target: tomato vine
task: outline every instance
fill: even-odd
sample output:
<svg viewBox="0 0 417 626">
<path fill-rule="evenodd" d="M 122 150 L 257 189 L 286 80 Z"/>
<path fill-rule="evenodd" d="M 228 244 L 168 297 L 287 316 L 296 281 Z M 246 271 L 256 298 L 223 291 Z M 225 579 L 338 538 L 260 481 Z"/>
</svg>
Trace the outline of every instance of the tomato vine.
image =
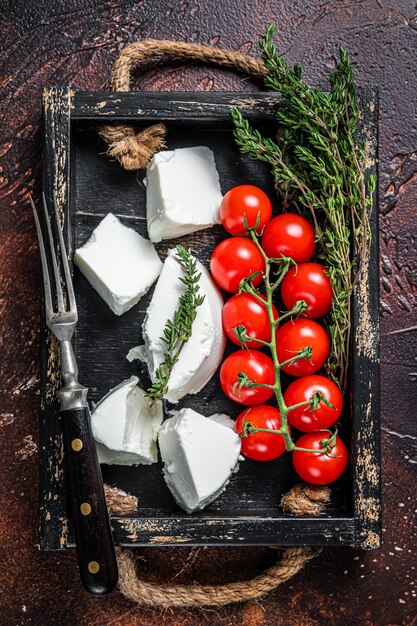
<svg viewBox="0 0 417 626">
<path fill-rule="evenodd" d="M 263 298 L 258 288 L 253 285 L 253 279 L 258 276 L 258 272 L 249 276 L 240 282 L 240 292 L 248 293 L 260 302 L 267 310 L 271 333 L 269 341 L 258 340 L 264 347 L 269 349 L 274 367 L 274 385 L 253 382 L 243 371 L 239 373 L 236 385 L 240 387 L 255 388 L 265 387 L 273 390 L 280 415 L 281 424 L 278 430 L 257 428 L 249 422 L 244 422 L 242 435 L 246 436 L 259 432 L 266 432 L 280 435 L 284 438 L 286 450 L 291 452 L 297 451 L 328 454 L 335 446 L 337 434 L 337 430 L 327 439 L 321 439 L 321 449 L 309 449 L 297 447 L 292 438 L 288 422 L 288 414 L 291 410 L 308 405 L 313 413 L 321 402 L 334 408 L 320 392 L 316 392 L 309 400 L 290 406 L 286 405 L 282 389 L 281 374 L 283 367 L 295 362 L 300 359 L 309 359 L 312 355 L 312 346 L 304 346 L 297 354 L 285 361 L 279 362 L 276 339 L 276 326 L 285 319 L 300 315 L 308 308 L 306 302 L 302 300 L 297 301 L 292 309 L 285 312 L 277 318 L 273 301 L 274 292 L 279 287 L 290 268 L 296 264 L 290 257 L 283 257 L 279 259 L 271 258 L 266 254 L 260 242 L 257 232 L 259 221 L 252 228 L 248 228 L 247 221 L 244 217 L 248 235 L 257 247 L 265 262 L 265 269 L 262 275 L 266 299 Z M 251 339 L 242 324 L 235 328 L 236 337 L 244 344 Z"/>
</svg>

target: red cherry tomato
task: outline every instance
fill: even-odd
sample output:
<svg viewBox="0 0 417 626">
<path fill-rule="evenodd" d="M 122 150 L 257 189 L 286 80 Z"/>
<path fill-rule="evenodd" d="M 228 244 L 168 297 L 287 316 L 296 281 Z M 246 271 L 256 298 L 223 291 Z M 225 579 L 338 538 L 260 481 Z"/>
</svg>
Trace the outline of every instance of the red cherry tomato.
<svg viewBox="0 0 417 626">
<path fill-rule="evenodd" d="M 242 436 L 241 441 L 241 452 L 248 458 L 259 461 L 269 461 L 278 458 L 286 449 L 285 441 L 282 435 L 261 432 L 249 434 L 244 437 L 244 424 L 249 423 L 254 427 L 278 430 L 281 425 L 280 414 L 277 408 L 267 405 L 259 405 L 245 410 L 237 417 L 235 425 L 235 431 Z"/>
<path fill-rule="evenodd" d="M 335 446 L 325 454 L 321 453 L 295 451 L 291 454 L 295 470 L 302 480 L 315 485 L 325 485 L 334 482 L 344 471 L 347 465 L 348 455 L 346 447 L 342 440 L 337 436 Z M 330 433 L 326 431 L 319 431 L 312 433 L 308 433 L 301 436 L 296 443 L 297 447 L 319 450 L 322 448 L 321 440 L 330 438 Z"/>
<path fill-rule="evenodd" d="M 278 258 L 285 256 L 292 258 L 295 262 L 300 263 L 307 261 L 311 258 L 315 250 L 315 236 L 314 229 L 308 221 L 299 215 L 290 213 L 283 213 L 271 220 L 267 225 L 264 230 L 262 238 L 262 246 L 267 255 L 272 258 Z"/>
<path fill-rule="evenodd" d="M 326 315 L 330 310 L 332 302 L 333 292 L 329 276 L 325 272 L 325 268 L 319 263 L 311 262 L 299 264 L 297 267 L 292 267 L 288 272 L 282 282 L 281 289 L 281 293 L 284 304 L 289 310 L 293 308 L 297 301 L 304 300 L 309 307 L 302 314 L 311 319 L 315 319 Z"/>
<path fill-rule="evenodd" d="M 300 358 L 294 362 L 283 366 L 283 371 L 294 376 L 303 376 L 315 373 L 322 367 L 328 355 L 330 347 L 329 337 L 323 327 L 313 320 L 305 319 L 298 319 L 284 323 L 279 329 L 276 336 L 277 346 L 277 353 L 280 364 L 296 356 L 299 351 L 309 346 L 312 348 L 312 357 L 304 360 Z"/>
<path fill-rule="evenodd" d="M 220 287 L 226 291 L 234 293 L 238 292 L 239 286 L 241 280 L 258 271 L 262 272 L 253 279 L 252 284 L 256 287 L 262 282 L 262 273 L 265 269 L 265 264 L 263 256 L 253 241 L 243 237 L 234 237 L 226 239 L 216 246 L 211 257 L 210 268 L 214 279 Z"/>
<path fill-rule="evenodd" d="M 274 368 L 272 360 L 263 353 L 257 350 L 248 350 L 244 349 L 235 352 L 228 356 L 223 363 L 220 369 L 220 383 L 225 394 L 231 399 L 238 403 L 250 406 L 260 404 L 266 402 L 273 394 L 273 390 L 262 387 L 249 388 L 244 386 L 240 389 L 237 384 L 239 371 L 245 373 L 251 381 L 258 383 L 272 385 L 274 384 Z"/>
<path fill-rule="evenodd" d="M 329 379 L 318 375 L 309 375 L 297 379 L 290 384 L 284 394 L 284 400 L 287 407 L 311 400 L 314 393 L 319 392 L 334 408 L 326 405 L 322 400 L 317 408 L 313 413 L 309 406 L 300 407 L 292 410 L 288 414 L 288 420 L 291 425 L 300 430 L 305 432 L 309 432 L 326 429 L 335 424 L 341 414 L 343 403 L 342 395 L 337 385 Z"/>
<path fill-rule="evenodd" d="M 271 337 L 270 326 L 267 308 L 263 305 L 252 295 L 246 293 L 242 293 L 232 296 L 225 304 L 223 310 L 223 325 L 228 338 L 236 344 L 241 345 L 234 331 L 237 326 L 241 325 L 245 327 L 246 334 L 258 340 L 269 342 Z M 246 346 L 250 348 L 259 348 L 263 345 L 254 340 L 246 341 Z M 280 317 L 277 309 L 273 306 L 274 319 Z M 262 299 L 266 300 L 265 296 L 261 295 Z"/>
<path fill-rule="evenodd" d="M 251 185 L 241 185 L 231 189 L 225 194 L 220 207 L 220 218 L 225 229 L 232 235 L 244 235 L 247 231 L 244 222 L 244 215 L 246 218 L 248 227 L 254 227 L 259 217 L 260 222 L 256 232 L 260 233 L 264 227 L 271 218 L 272 212 L 272 206 L 268 197 L 262 190 L 255 186 Z"/>
</svg>

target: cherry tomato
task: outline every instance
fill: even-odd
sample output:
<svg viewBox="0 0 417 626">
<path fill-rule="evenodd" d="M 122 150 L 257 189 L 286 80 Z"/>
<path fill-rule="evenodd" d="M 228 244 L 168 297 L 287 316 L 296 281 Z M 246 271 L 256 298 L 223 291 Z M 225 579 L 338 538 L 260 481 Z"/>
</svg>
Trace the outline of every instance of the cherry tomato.
<svg viewBox="0 0 417 626">
<path fill-rule="evenodd" d="M 295 376 L 302 376 L 312 374 L 319 370 L 323 365 L 328 355 L 330 347 L 330 343 L 329 338 L 324 328 L 315 321 L 303 318 L 305 319 L 296 319 L 285 323 L 279 328 L 276 336 L 277 346 L 277 353 L 280 364 L 297 355 L 300 350 L 309 346 L 312 348 L 312 357 L 304 360 L 300 358 L 293 363 L 284 365 L 282 369 L 288 374 Z"/>
<path fill-rule="evenodd" d="M 268 197 L 262 190 L 255 186 L 251 185 L 241 185 L 231 189 L 225 194 L 220 207 L 220 218 L 225 229 L 232 235 L 244 235 L 247 231 L 244 222 L 244 215 L 246 217 L 248 227 L 254 227 L 257 221 L 259 214 L 259 226 L 256 232 L 260 233 L 271 218 L 272 212 L 272 206 Z"/>
<path fill-rule="evenodd" d="M 274 258 L 279 258 L 285 256 L 292 258 L 295 262 L 300 263 L 307 261 L 311 258 L 315 250 L 315 234 L 312 226 L 306 219 L 296 214 L 288 213 L 284 213 L 277 216 L 268 223 L 264 230 L 262 238 L 262 247 L 268 256 Z"/>
<path fill-rule="evenodd" d="M 216 246 L 211 257 L 210 268 L 214 279 L 220 287 L 226 291 L 234 293 L 238 292 L 239 286 L 241 280 L 258 271 L 262 272 L 253 279 L 252 284 L 256 287 L 262 282 L 262 273 L 265 269 L 265 264 L 263 256 L 253 241 L 243 237 L 232 237 L 224 240 Z"/>
<path fill-rule="evenodd" d="M 254 427 L 278 430 L 281 425 L 280 414 L 277 408 L 267 405 L 259 405 L 245 410 L 237 417 L 235 425 L 235 431 L 242 436 L 241 441 L 241 453 L 251 459 L 259 461 L 269 461 L 278 458 L 286 449 L 285 441 L 283 436 L 272 433 L 266 433 L 262 432 L 254 433 L 243 436 L 244 432 L 244 424 L 249 423 Z"/>
<path fill-rule="evenodd" d="M 348 455 L 346 447 L 342 440 L 337 436 L 335 446 L 325 454 L 321 453 L 295 451 L 291 454 L 295 470 L 302 480 L 315 485 L 325 485 L 334 482 L 343 472 L 347 465 Z M 321 439 L 327 440 L 332 435 L 327 431 L 319 431 L 312 433 L 308 433 L 301 436 L 296 443 L 297 447 L 319 450 L 322 448 Z"/>
<path fill-rule="evenodd" d="M 326 315 L 330 310 L 332 302 L 333 292 L 329 276 L 325 272 L 325 268 L 319 263 L 311 262 L 299 264 L 297 267 L 292 267 L 288 272 L 282 282 L 281 289 L 281 293 L 283 301 L 288 310 L 292 309 L 298 300 L 304 300 L 309 307 L 302 314 L 311 319 L 315 319 Z"/>
<path fill-rule="evenodd" d="M 314 393 L 320 392 L 324 397 L 334 408 L 327 405 L 322 401 L 314 412 L 309 406 L 301 407 L 294 409 L 288 413 L 288 420 L 291 425 L 300 430 L 306 432 L 310 432 L 329 428 L 337 421 L 341 413 L 343 404 L 342 395 L 337 385 L 329 379 L 318 375 L 309 375 L 295 380 L 289 386 L 284 394 L 285 403 L 287 407 L 307 401 L 311 400 Z"/>
<path fill-rule="evenodd" d="M 267 388 L 259 387 L 250 388 L 243 386 L 240 390 L 237 384 L 239 371 L 245 373 L 251 381 L 258 383 L 272 385 L 274 384 L 274 368 L 272 360 L 263 353 L 257 350 L 248 350 L 244 349 L 235 352 L 228 356 L 223 363 L 220 369 L 220 383 L 225 394 L 231 399 L 238 403 L 250 406 L 260 404 L 265 402 L 273 395 L 273 391 Z"/>
<path fill-rule="evenodd" d="M 246 293 L 242 293 L 232 296 L 225 304 L 223 310 L 223 325 L 228 338 L 236 344 L 241 345 L 233 330 L 240 325 L 245 326 L 246 334 L 254 338 L 269 342 L 271 337 L 270 326 L 267 308 L 263 305 L 252 295 Z M 246 346 L 250 348 L 258 348 L 263 346 L 257 341 L 250 341 L 246 341 Z M 276 308 L 273 306 L 274 319 L 278 318 L 279 314 Z M 266 300 L 265 296 L 261 295 L 262 299 Z"/>
</svg>

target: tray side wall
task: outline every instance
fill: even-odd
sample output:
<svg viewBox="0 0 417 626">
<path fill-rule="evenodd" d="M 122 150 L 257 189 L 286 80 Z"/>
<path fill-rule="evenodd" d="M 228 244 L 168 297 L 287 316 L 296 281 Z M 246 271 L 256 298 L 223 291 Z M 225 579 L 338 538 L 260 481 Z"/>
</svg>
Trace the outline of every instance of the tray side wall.
<svg viewBox="0 0 417 626">
<path fill-rule="evenodd" d="M 362 549 L 380 548 L 382 538 L 381 501 L 380 416 L 380 344 L 379 321 L 379 256 L 378 223 L 378 180 L 371 205 L 368 209 L 369 230 L 371 239 L 369 251 L 355 287 L 353 297 L 353 325 L 355 332 L 352 375 L 353 381 L 353 467 L 353 495 L 356 530 L 355 546 Z M 365 169 L 365 180 L 378 173 L 378 92 L 369 88 L 360 90 L 358 100 L 360 115 L 358 127 L 358 136 L 364 139 L 366 156 Z"/>
<path fill-rule="evenodd" d="M 165 520 L 165 526 L 158 527 L 162 519 L 114 518 L 113 525 L 116 541 L 124 545 L 189 545 L 208 543 L 215 545 L 251 544 L 255 526 L 261 534 L 256 545 L 266 545 L 287 539 L 293 545 L 349 545 L 368 549 L 378 547 L 380 540 L 380 490 L 378 323 L 378 279 L 377 200 L 376 195 L 369 216 L 373 238 L 368 273 L 355 291 L 354 322 L 358 324 L 354 348 L 353 411 L 353 496 L 355 503 L 355 518 L 313 518 L 298 520 L 284 516 L 266 520 L 251 520 L 243 518 L 191 520 L 184 518 Z M 62 216 L 69 217 L 70 148 L 71 120 L 94 122 L 125 120 L 144 122 L 158 116 L 158 101 L 162 111 L 169 111 L 170 119 L 215 120 L 229 115 L 229 108 L 232 103 L 251 111 L 251 119 L 274 119 L 274 108 L 281 99 L 272 93 L 246 96 L 242 94 L 145 94 L 106 94 L 90 93 L 72 94 L 68 89 L 52 88 L 46 90 L 44 100 L 45 134 L 44 169 L 44 189 L 50 194 L 53 184 L 58 192 L 58 201 Z M 46 333 L 42 345 L 41 485 L 41 549 L 59 549 L 71 545 L 72 539 L 67 527 L 61 434 L 53 399 L 59 380 L 59 365 L 56 347 Z M 360 92 L 362 107 L 369 107 L 361 131 L 372 145 L 376 137 L 377 103 L 375 94 Z M 368 172 L 376 172 L 376 162 L 371 153 Z M 206 531 L 210 524 L 219 529 L 210 538 Z M 70 219 L 65 220 L 65 234 L 69 244 Z M 367 352 L 370 335 L 374 339 L 372 355 Z M 363 298 L 369 289 L 372 293 L 366 299 L 366 309 Z M 369 378 L 370 384 L 368 389 L 362 383 Z M 228 532 L 221 532 L 222 523 Z M 174 534 L 179 541 L 171 541 Z"/>
<path fill-rule="evenodd" d="M 45 315 L 42 310 L 41 325 L 41 401 L 40 424 L 40 498 L 39 541 L 41 550 L 54 550 L 67 547 L 68 525 L 66 513 L 66 495 L 64 475 L 64 456 L 60 417 L 56 399 L 56 393 L 61 383 L 59 356 L 59 344 L 44 324 Z M 70 111 L 71 97 L 69 89 L 61 88 L 46 88 L 43 93 L 44 144 L 43 149 L 43 190 L 47 199 L 52 199 L 55 191 L 58 208 L 64 228 L 64 234 L 67 243 L 69 236 L 69 222 L 67 218 L 69 209 L 70 127 Z"/>
</svg>

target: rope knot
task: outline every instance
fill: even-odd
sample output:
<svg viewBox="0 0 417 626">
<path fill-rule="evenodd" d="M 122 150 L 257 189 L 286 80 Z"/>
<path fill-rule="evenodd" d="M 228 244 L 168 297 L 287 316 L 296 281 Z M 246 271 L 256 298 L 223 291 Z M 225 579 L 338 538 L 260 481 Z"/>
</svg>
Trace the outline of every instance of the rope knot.
<svg viewBox="0 0 417 626">
<path fill-rule="evenodd" d="M 107 154 L 117 159 L 126 170 L 134 170 L 146 168 L 149 162 L 155 153 L 165 147 L 165 140 L 166 128 L 163 122 L 155 125 L 150 126 L 138 131 L 132 127 L 124 124 L 119 124 L 112 126 L 103 126 L 99 131 L 100 135 L 108 145 Z"/>
<path fill-rule="evenodd" d="M 173 41 L 148 39 L 133 43 L 121 51 L 113 66 L 110 82 L 111 89 L 115 91 L 128 92 L 130 87 L 130 75 L 133 65 L 149 58 L 162 58 L 201 61 L 233 69 L 261 79 L 267 72 L 262 61 L 238 52 L 214 48 L 204 45 Z M 138 132 L 130 126 L 123 124 L 102 126 L 98 133 L 108 145 L 107 154 L 119 160 L 123 168 L 129 170 L 143 169 L 147 166 L 154 153 L 165 147 L 164 140 L 166 128 L 164 124 L 157 124 L 144 129 Z"/>
<path fill-rule="evenodd" d="M 299 516 L 304 515 L 310 515 L 315 516 L 321 513 L 325 505 L 329 502 L 330 496 L 330 489 L 326 486 L 316 486 L 305 483 L 298 483 L 287 493 L 281 497 L 280 505 L 284 512 Z"/>
</svg>

